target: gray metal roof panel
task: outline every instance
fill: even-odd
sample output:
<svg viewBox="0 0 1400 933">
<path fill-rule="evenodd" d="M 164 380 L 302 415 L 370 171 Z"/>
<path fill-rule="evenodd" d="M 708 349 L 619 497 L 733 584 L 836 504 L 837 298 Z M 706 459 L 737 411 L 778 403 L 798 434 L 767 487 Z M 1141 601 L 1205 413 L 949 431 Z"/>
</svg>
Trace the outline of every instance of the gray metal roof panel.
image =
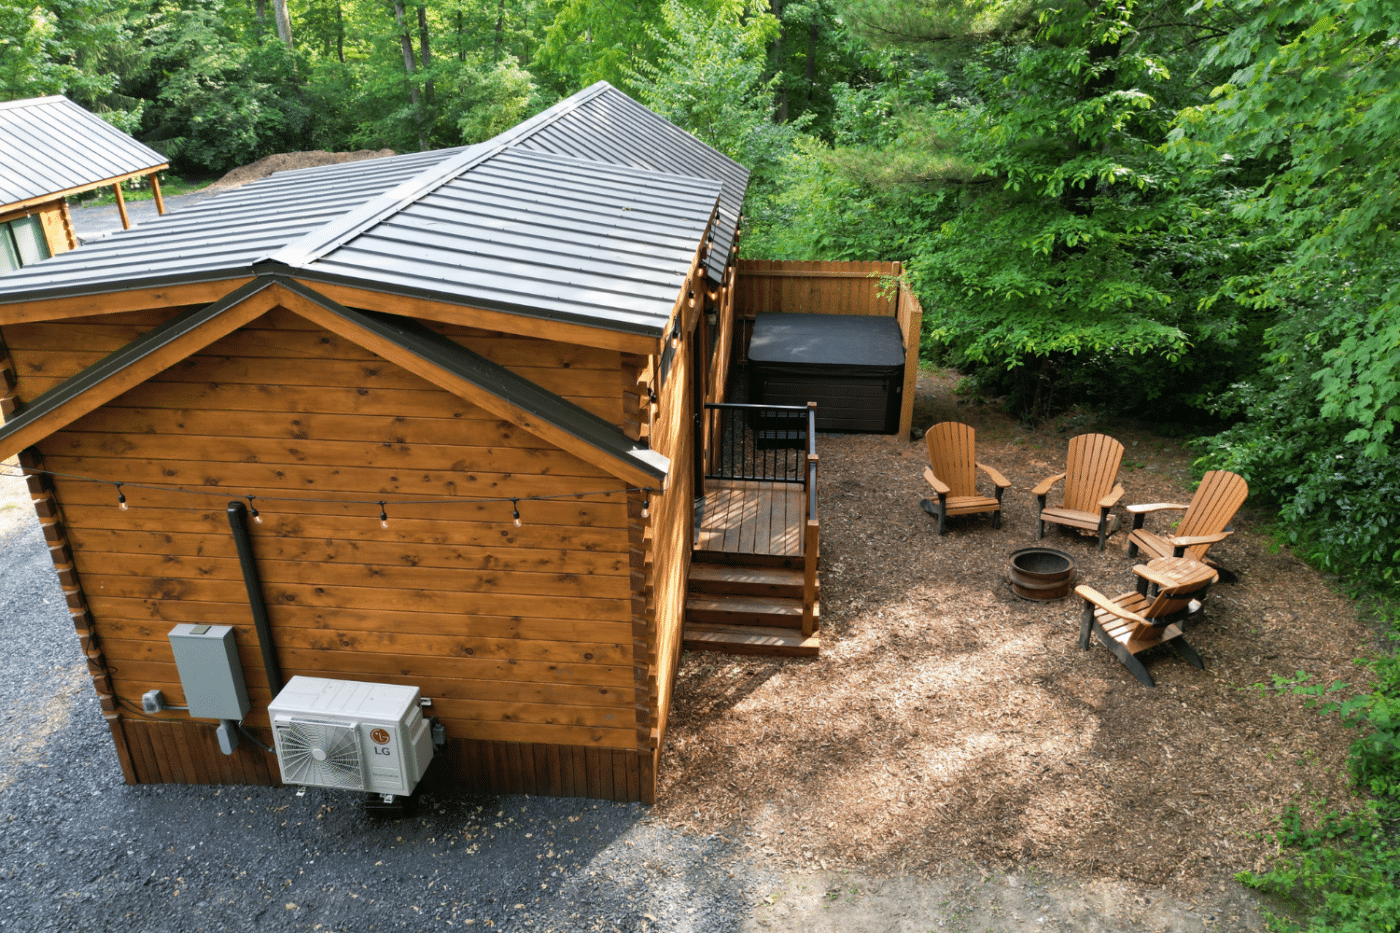
<svg viewBox="0 0 1400 933">
<path fill-rule="evenodd" d="M 385 158 L 365 163 L 344 163 L 277 174 L 211 197 L 179 213 L 172 213 L 0 277 L 0 303 L 30 298 L 99 293 L 118 287 L 131 288 L 251 275 L 253 264 L 391 188 L 454 155 L 458 149 Z"/>
<path fill-rule="evenodd" d="M 663 175 L 625 167 L 610 167 L 534 152 L 507 149 L 496 153 L 315 260 L 297 268 L 307 272 L 419 288 L 466 303 L 519 305 L 547 315 L 660 334 L 664 329 L 715 207 L 720 185 L 703 179 Z M 512 212 L 513 229 L 507 234 L 487 226 L 503 212 Z M 597 249 L 584 248 L 579 235 L 591 229 Z M 463 226 L 472 227 L 476 236 L 459 235 Z M 441 225 L 444 236 L 433 235 L 432 225 Z"/>
<path fill-rule="evenodd" d="M 0 278 L 0 302 L 265 273 L 286 273 L 314 281 L 339 282 L 391 294 L 414 295 L 655 336 L 663 333 L 691 262 L 717 209 L 723 215 L 725 193 L 748 174 L 743 169 L 601 82 L 488 142 L 474 147 L 283 173 L 211 199 L 192 208 Z M 548 131 L 576 150 L 614 147 L 615 158 L 602 162 L 551 153 L 530 142 Z M 722 270 L 726 252 L 714 250 L 710 264 Z M 613 128 L 590 133 L 590 121 L 603 121 Z M 657 164 L 678 165 L 683 171 L 648 169 Z"/>
<path fill-rule="evenodd" d="M 569 99 L 573 103 L 548 119 L 541 119 L 524 132 L 512 131 L 511 146 L 668 173 L 710 179 L 721 183 L 720 218 L 715 227 L 715 242 L 708 261 L 710 278 L 716 281 L 722 276 L 736 232 L 749 175 L 748 170 L 602 81 Z"/>
<path fill-rule="evenodd" d="M 66 98 L 55 96 L 0 103 L 0 207 L 164 166 L 167 159 Z"/>
</svg>

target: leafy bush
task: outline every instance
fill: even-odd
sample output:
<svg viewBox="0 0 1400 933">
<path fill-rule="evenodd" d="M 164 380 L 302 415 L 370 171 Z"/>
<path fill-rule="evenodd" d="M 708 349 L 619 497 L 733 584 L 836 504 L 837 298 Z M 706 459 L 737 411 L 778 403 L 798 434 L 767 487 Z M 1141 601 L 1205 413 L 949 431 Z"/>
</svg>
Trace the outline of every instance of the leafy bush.
<svg viewBox="0 0 1400 933">
<path fill-rule="evenodd" d="M 1310 915 L 1306 928 L 1281 917 L 1271 917 L 1274 930 L 1316 933 L 1392 933 L 1400 928 L 1400 656 L 1393 650 L 1362 663 L 1373 674 L 1369 690 L 1341 701 L 1327 698 L 1347 690 L 1344 684 L 1310 684 L 1307 673 L 1275 678 L 1275 688 L 1298 694 L 1323 714 L 1337 714 L 1345 725 L 1360 732 L 1349 751 L 1348 764 L 1357 787 L 1373 795 L 1372 801 L 1354 813 L 1327 812 L 1311 827 L 1296 804 L 1285 811 L 1273 839 L 1285 853 L 1269 871 L 1261 874 L 1242 872 L 1238 879 L 1256 889 L 1286 896 Z M 1388 620 L 1391 642 L 1400 643 L 1400 604 L 1383 598 L 1375 603 L 1382 619 Z"/>
</svg>

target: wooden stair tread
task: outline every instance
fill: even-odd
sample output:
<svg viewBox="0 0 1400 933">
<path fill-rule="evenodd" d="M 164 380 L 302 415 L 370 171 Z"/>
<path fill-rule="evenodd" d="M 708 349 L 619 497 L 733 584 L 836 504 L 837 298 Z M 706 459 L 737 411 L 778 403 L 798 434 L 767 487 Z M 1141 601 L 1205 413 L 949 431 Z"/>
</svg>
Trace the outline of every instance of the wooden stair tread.
<svg viewBox="0 0 1400 933">
<path fill-rule="evenodd" d="M 695 593 L 718 594 L 746 594 L 764 596 L 802 597 L 805 580 L 804 572 L 798 568 L 740 566 L 727 564 L 692 563 L 689 577 L 690 592 Z"/>
<path fill-rule="evenodd" d="M 735 626 L 701 623 L 686 623 L 683 645 L 686 649 L 723 651 L 729 653 L 813 657 L 819 655 L 820 639 L 817 635 L 804 637 L 799 630 L 758 626 Z"/>
<path fill-rule="evenodd" d="M 784 597 L 749 595 L 695 594 L 687 597 L 687 609 L 697 609 L 707 611 L 725 610 L 730 611 L 768 613 L 779 615 L 802 614 L 802 607 L 800 599 Z"/>
<path fill-rule="evenodd" d="M 803 610 L 801 598 L 736 595 L 698 594 L 688 596 L 686 603 L 686 618 L 688 623 L 760 626 L 801 629 Z M 814 607 L 815 622 L 820 625 L 820 603 Z"/>
<path fill-rule="evenodd" d="M 800 584 L 804 581 L 804 571 L 799 568 L 792 568 L 757 566 L 746 566 L 727 564 L 694 562 L 691 566 L 691 579 L 703 578 L 708 579 L 741 580 L 767 583 L 774 582 L 794 582 Z"/>
</svg>

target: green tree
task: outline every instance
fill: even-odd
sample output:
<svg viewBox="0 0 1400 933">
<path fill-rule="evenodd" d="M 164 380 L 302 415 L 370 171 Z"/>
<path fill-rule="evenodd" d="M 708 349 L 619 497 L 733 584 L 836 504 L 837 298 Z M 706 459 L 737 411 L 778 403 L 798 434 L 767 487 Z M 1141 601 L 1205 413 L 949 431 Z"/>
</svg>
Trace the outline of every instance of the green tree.
<svg viewBox="0 0 1400 933">
<path fill-rule="evenodd" d="M 873 2 L 858 10 L 870 34 L 941 57 L 962 93 L 905 116 L 901 144 L 918 152 L 901 169 L 906 178 L 926 187 L 946 220 L 907 243 L 911 275 L 923 298 L 931 341 L 949 346 L 984 378 L 1011 390 L 1014 408 L 1035 419 L 1061 404 L 1085 398 L 1140 405 L 1159 397 L 1192 371 L 1191 349 L 1210 352 L 1247 334 L 1237 308 L 1228 302 L 1198 309 L 1199 290 L 1210 282 L 1194 268 L 1231 219 L 1212 208 L 1225 186 L 1221 179 L 1201 179 L 1198 191 L 1188 191 L 1159 149 L 1174 111 L 1160 98 L 1175 91 L 1162 47 L 1176 39 L 1155 26 L 1173 4 L 1099 3 L 1088 0 L 1055 7 L 1032 3 L 888 4 L 885 17 Z M 1210 372 L 1201 365 L 1193 380 Z"/>
<path fill-rule="evenodd" d="M 0 0 L 0 100 L 64 94 L 94 110 L 121 110 L 111 116 L 120 125 L 126 120 L 128 108 L 111 107 L 111 93 L 119 80 L 103 52 L 129 40 L 124 20 L 124 9 L 114 0 L 28 0 Z"/>
<path fill-rule="evenodd" d="M 557 8 L 547 28 L 535 63 L 541 77 L 558 93 L 568 94 L 603 79 L 626 91 L 636 91 L 631 78 L 642 66 L 658 61 L 659 47 L 655 31 L 661 22 L 661 0 L 558 0 Z"/>
<path fill-rule="evenodd" d="M 1369 456 L 1388 453 L 1400 414 L 1400 198 L 1400 62 L 1400 22 L 1388 0 L 1249 0 L 1229 5 L 1242 22 L 1211 50 L 1212 59 L 1237 70 L 1214 92 L 1215 102 L 1183 111 L 1175 140 L 1176 153 L 1213 163 L 1222 160 L 1261 160 L 1278 167 L 1237 208 L 1240 218 L 1257 231 L 1253 245 L 1277 259 L 1253 272 L 1232 277 L 1220 294 L 1246 304 L 1308 318 L 1305 341 L 1327 345 L 1311 378 L 1317 390 L 1320 417 L 1347 426 L 1346 442 L 1362 445 Z M 1218 0 L 1205 0 L 1207 9 L 1220 5 Z"/>
</svg>

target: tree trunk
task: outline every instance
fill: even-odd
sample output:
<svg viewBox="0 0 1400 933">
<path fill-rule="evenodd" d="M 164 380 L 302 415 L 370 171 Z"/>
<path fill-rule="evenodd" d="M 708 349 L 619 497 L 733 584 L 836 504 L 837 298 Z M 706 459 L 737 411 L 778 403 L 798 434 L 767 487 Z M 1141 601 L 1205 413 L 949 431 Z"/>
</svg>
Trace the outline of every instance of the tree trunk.
<svg viewBox="0 0 1400 933">
<path fill-rule="evenodd" d="M 815 9 L 809 22 L 807 41 L 806 71 L 807 91 L 807 107 L 810 111 L 816 93 L 816 50 L 819 33 L 819 25 L 818 20 L 819 8 Z"/>
<path fill-rule="evenodd" d="M 503 40 L 505 12 L 505 0 L 498 0 L 498 16 L 495 24 L 494 37 L 494 60 L 500 62 L 503 51 Z"/>
<path fill-rule="evenodd" d="M 781 0 L 770 0 L 770 12 L 779 20 L 779 29 L 774 40 L 773 51 L 773 65 L 775 73 L 778 77 L 778 85 L 775 96 L 775 118 L 778 123 L 786 123 L 788 119 L 788 100 L 784 77 L 784 38 L 781 21 L 783 8 Z"/>
<path fill-rule="evenodd" d="M 414 78 L 416 71 L 412 42 L 406 25 L 403 0 L 394 0 L 394 12 L 400 34 L 401 48 L 408 82 L 409 98 L 419 139 L 419 151 L 426 151 L 428 147 L 423 125 L 423 116 L 417 88 Z"/>
<path fill-rule="evenodd" d="M 336 18 L 337 22 L 336 35 L 336 51 L 338 60 L 341 64 L 345 64 L 344 45 L 344 31 L 343 7 L 341 0 L 337 0 L 336 7 Z"/>
<path fill-rule="evenodd" d="M 261 45 L 266 26 L 266 0 L 254 0 L 254 8 L 256 24 L 255 27 L 255 38 L 257 45 Z"/>
<path fill-rule="evenodd" d="M 290 20 L 287 5 L 287 0 L 273 0 L 275 19 L 278 37 L 289 50 L 293 48 L 293 43 Z"/>
<path fill-rule="evenodd" d="M 420 60 L 422 69 L 426 73 L 430 73 L 431 65 L 430 37 L 426 12 L 426 2 L 418 6 L 417 13 L 420 37 Z M 432 77 L 426 77 L 424 87 L 425 98 L 427 104 L 432 105 L 434 94 Z"/>
</svg>

